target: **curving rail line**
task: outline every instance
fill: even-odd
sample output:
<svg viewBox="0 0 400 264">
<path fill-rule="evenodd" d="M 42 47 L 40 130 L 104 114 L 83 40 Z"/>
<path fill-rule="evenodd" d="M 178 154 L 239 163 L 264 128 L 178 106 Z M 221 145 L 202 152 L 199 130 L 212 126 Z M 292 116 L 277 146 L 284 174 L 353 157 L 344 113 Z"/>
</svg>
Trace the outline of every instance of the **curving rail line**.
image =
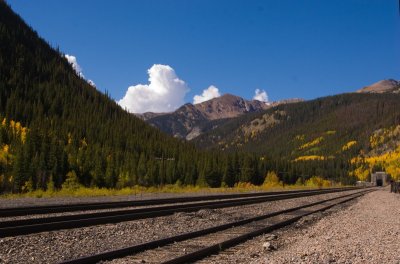
<svg viewBox="0 0 400 264">
<path fill-rule="evenodd" d="M 70 260 L 61 263 L 64 264 L 79 264 L 94 263 L 129 256 L 132 261 L 139 261 L 149 258 L 151 263 L 153 261 L 171 264 L 188 263 L 204 258 L 213 254 L 217 254 L 224 249 L 231 247 L 257 236 L 283 227 L 293 223 L 303 217 L 317 212 L 326 210 L 336 205 L 350 201 L 374 190 L 367 189 L 333 198 L 320 201 L 280 211 L 225 224 L 201 230 L 149 242 L 133 246 Z M 162 260 L 151 260 L 155 256 L 160 254 L 164 256 Z M 189 252 L 184 253 L 183 248 L 190 248 Z M 283 220 L 273 218 L 285 216 Z M 137 255 L 137 258 L 131 255 Z"/>
</svg>

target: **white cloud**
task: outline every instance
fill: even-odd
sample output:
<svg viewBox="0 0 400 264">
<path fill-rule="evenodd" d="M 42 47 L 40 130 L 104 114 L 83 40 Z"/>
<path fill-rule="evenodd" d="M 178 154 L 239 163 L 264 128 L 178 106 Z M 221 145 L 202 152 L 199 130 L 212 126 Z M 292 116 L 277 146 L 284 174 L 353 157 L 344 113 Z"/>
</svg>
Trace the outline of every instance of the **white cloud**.
<svg viewBox="0 0 400 264">
<path fill-rule="evenodd" d="M 255 92 L 255 96 L 254 94 L 253 100 L 256 100 L 261 101 L 267 103 L 268 103 L 268 96 L 265 90 L 256 89 Z"/>
<path fill-rule="evenodd" d="M 65 57 L 72 66 L 75 71 L 80 77 L 84 78 L 84 76 L 82 72 L 82 68 L 80 66 L 77 62 L 77 60 L 75 56 L 71 55 L 65 54 Z"/>
<path fill-rule="evenodd" d="M 198 104 L 211 99 L 221 96 L 218 88 L 212 85 L 207 88 L 208 89 L 203 90 L 202 95 L 195 95 L 193 99 L 193 104 Z"/>
<path fill-rule="evenodd" d="M 91 86 L 96 88 L 96 84 L 91 80 L 86 81 L 89 82 L 87 83 L 91 85 Z"/>
<path fill-rule="evenodd" d="M 64 55 L 67 60 L 71 65 L 78 76 L 79 76 L 87 81 L 87 83 L 91 85 L 91 86 L 96 88 L 96 87 L 95 83 L 91 80 L 87 80 L 86 79 L 82 71 L 82 69 L 80 65 L 78 64 L 76 56 L 66 54 Z"/>
<path fill-rule="evenodd" d="M 157 112 L 170 112 L 175 110 L 179 107 L 184 104 L 184 97 L 189 90 L 188 87 L 184 81 L 178 78 L 173 68 L 167 65 L 155 64 L 148 70 L 149 80 L 149 84 L 140 84 L 129 87 L 125 95 L 118 103 L 121 107 L 132 113 Z"/>
</svg>

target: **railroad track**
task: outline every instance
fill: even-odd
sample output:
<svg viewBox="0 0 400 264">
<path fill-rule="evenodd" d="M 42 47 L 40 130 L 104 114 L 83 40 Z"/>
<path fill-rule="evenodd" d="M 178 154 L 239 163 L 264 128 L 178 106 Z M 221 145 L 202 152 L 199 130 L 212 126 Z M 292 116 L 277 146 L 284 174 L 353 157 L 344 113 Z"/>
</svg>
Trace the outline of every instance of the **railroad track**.
<svg viewBox="0 0 400 264">
<path fill-rule="evenodd" d="M 292 191 L 266 192 L 235 194 L 227 194 L 200 196 L 178 197 L 170 198 L 152 199 L 129 201 L 108 202 L 86 203 L 81 203 L 62 205 L 33 206 L 27 207 L 0 208 L 0 217 L 25 216 L 25 215 L 42 214 L 59 213 L 79 211 L 99 210 L 108 209 L 131 207 L 145 206 L 160 205 L 178 203 L 183 203 L 189 201 L 195 202 L 195 201 L 218 200 L 240 198 L 260 197 L 280 194 L 299 193 L 303 193 L 316 191 L 320 190 L 296 190 Z M 340 190 L 344 188 L 330 188 L 329 190 Z M 353 189 L 350 186 L 348 190 Z"/>
<path fill-rule="evenodd" d="M 291 224 L 303 217 L 317 212 L 326 210 L 336 205 L 350 201 L 374 190 L 368 189 L 345 195 L 308 204 L 276 212 L 229 223 L 205 229 L 149 242 L 133 246 L 89 256 L 83 257 L 62 262 L 62 264 L 75 264 L 96 263 L 102 261 L 125 257 L 129 256 L 127 260 L 130 263 L 166 263 L 170 264 L 189 263 L 202 259 L 243 242 L 254 237 L 264 234 Z"/>
<path fill-rule="evenodd" d="M 40 218 L 36 218 L 17 220 L 4 221 L 0 222 L 0 237 L 24 235 L 41 232 L 84 227 L 89 226 L 135 220 L 170 215 L 179 212 L 191 212 L 203 209 L 210 209 L 230 207 L 264 202 L 281 200 L 336 192 L 340 192 L 354 190 L 354 188 L 337 188 L 335 189 L 329 189 L 294 192 L 289 192 L 277 194 L 270 194 L 258 197 L 250 197 L 201 202 L 162 206 L 124 210 L 78 214 L 72 215 L 55 216 Z"/>
</svg>

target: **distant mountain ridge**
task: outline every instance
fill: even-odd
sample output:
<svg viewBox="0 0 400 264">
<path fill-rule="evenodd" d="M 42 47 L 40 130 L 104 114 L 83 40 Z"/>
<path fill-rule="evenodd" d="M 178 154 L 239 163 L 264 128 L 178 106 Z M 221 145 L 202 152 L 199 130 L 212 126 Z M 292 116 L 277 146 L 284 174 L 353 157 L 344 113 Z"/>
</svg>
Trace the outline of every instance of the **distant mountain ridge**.
<svg viewBox="0 0 400 264">
<path fill-rule="evenodd" d="M 152 125 L 167 133 L 176 137 L 192 140 L 203 133 L 212 130 L 230 119 L 235 118 L 248 113 L 255 113 L 263 111 L 281 103 L 281 102 L 267 103 L 256 100 L 247 100 L 231 94 L 225 94 L 221 96 L 195 105 L 189 103 L 182 106 L 172 113 L 145 113 L 138 116 L 145 120 Z M 303 99 L 290 99 L 282 102 L 282 103 L 288 103 L 301 101 Z"/>
<path fill-rule="evenodd" d="M 238 116 L 242 114 L 260 111 L 269 108 L 269 106 L 267 103 L 256 100 L 249 101 L 237 96 L 230 94 L 225 94 L 219 97 L 197 104 L 193 106 L 200 111 L 208 120 L 214 120 L 228 118 L 233 118 Z"/>
<path fill-rule="evenodd" d="M 400 81 L 397 81 L 393 79 L 389 79 L 385 80 L 382 80 L 368 86 L 362 88 L 356 91 L 358 93 L 400 93 Z"/>
<path fill-rule="evenodd" d="M 288 160 L 311 159 L 309 160 L 327 159 L 344 155 L 355 156 L 363 149 L 364 153 L 369 153 L 370 136 L 376 131 L 383 128 L 387 129 L 400 124 L 400 94 L 386 93 L 352 93 L 336 95 L 293 104 L 283 104 L 252 115 L 243 115 L 234 120 L 230 120 L 213 130 L 203 134 L 195 139 L 194 143 L 199 147 L 221 149 L 227 151 L 249 151 L 272 157 L 283 157 Z"/>
<path fill-rule="evenodd" d="M 74 190 L 81 187 L 120 188 L 139 186 L 188 185 L 192 186 L 231 187 L 241 183 L 262 184 L 268 171 L 275 171 L 282 182 L 304 184 L 315 176 L 346 184 L 353 184 L 356 179 L 365 179 L 373 167 L 365 167 L 364 160 L 371 159 L 374 164 L 378 158 L 370 156 L 385 154 L 379 158 L 385 162 L 390 158 L 391 174 L 400 179 L 398 168 L 400 157 L 400 94 L 388 93 L 399 89 L 395 86 L 382 93 L 352 93 L 320 98 L 304 102 L 295 99 L 267 104 L 230 95 L 225 95 L 197 105 L 187 104 L 172 113 L 146 113 L 141 116 L 153 125 L 167 130 L 169 134 L 188 139 L 195 139 L 189 143 L 165 134 L 125 111 L 106 94 L 102 94 L 78 74 L 60 51 L 54 49 L 20 18 L 4 1 L 0 1 L 0 194 L 11 192 Z M 352 163 L 355 157 L 361 160 L 361 168 Z M 392 155 L 395 148 L 398 159 Z"/>
</svg>

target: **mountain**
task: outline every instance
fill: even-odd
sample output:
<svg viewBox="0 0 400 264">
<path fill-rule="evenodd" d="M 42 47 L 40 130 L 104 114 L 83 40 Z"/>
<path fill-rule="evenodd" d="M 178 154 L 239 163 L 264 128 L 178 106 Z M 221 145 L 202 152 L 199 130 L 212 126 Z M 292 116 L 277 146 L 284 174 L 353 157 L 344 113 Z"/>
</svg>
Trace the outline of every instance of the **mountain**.
<svg viewBox="0 0 400 264">
<path fill-rule="evenodd" d="M 193 145 L 165 134 L 125 111 L 105 94 L 99 92 L 78 75 L 59 50 L 55 50 L 19 17 L 4 1 L 0 1 L 0 164 L 0 192 L 16 192 L 52 188 L 57 189 L 79 185 L 111 188 L 138 185 L 187 184 L 205 183 L 205 173 L 211 163 L 215 172 L 212 177 L 207 175 L 209 182 L 220 177 L 224 160 L 217 153 L 198 151 Z"/>
<path fill-rule="evenodd" d="M 59 50 L 54 49 L 20 18 L 4 1 L 0 1 L 0 173 L 0 193 L 69 189 L 76 190 L 79 186 L 92 187 L 120 188 L 138 185 L 143 186 L 156 186 L 168 184 L 209 186 L 213 187 L 224 186 L 231 187 L 240 182 L 262 184 L 267 171 L 279 171 L 275 164 L 269 160 L 263 160 L 251 153 L 223 153 L 217 150 L 205 151 L 197 148 L 192 144 L 165 134 L 124 110 L 106 94 L 102 94 L 77 74 Z M 206 118 L 211 125 L 222 120 L 232 120 L 236 118 L 217 119 L 225 116 L 218 112 L 218 107 L 222 108 L 221 104 L 210 104 L 216 110 L 206 113 L 209 108 L 201 109 L 189 104 L 183 107 L 191 110 L 180 115 L 193 115 L 193 119 Z M 254 105 L 238 100 L 236 105 L 231 106 L 229 116 L 234 112 L 254 110 Z M 298 175 L 294 174 L 282 180 L 289 183 L 297 180 Z M 342 180 L 348 182 L 351 178 Z"/>
<path fill-rule="evenodd" d="M 267 104 L 263 102 L 255 100 L 250 101 L 234 95 L 226 94 L 219 97 L 194 105 L 189 103 L 184 105 L 172 113 L 161 114 L 145 113 L 142 116 L 146 121 L 164 132 L 179 138 L 184 138 L 188 140 L 192 140 L 203 133 L 211 130 L 217 127 L 231 119 L 246 114 L 260 112 L 273 106 L 283 103 L 288 103 L 300 101 L 302 99 L 297 99 L 287 100 L 283 102 L 275 102 L 271 104 Z"/>
<path fill-rule="evenodd" d="M 388 93 L 386 92 L 393 93 L 400 93 L 400 81 L 392 80 L 394 79 L 389 79 L 387 80 L 382 80 L 375 83 L 371 85 L 364 87 L 361 89 L 357 90 L 357 93 Z"/>
<path fill-rule="evenodd" d="M 357 177 L 361 180 L 369 171 L 363 162 L 367 159 L 380 168 L 387 165 L 375 162 L 390 159 L 393 176 L 398 170 L 398 160 L 391 152 L 400 140 L 400 112 L 399 108 L 400 94 L 386 93 L 353 93 L 321 98 L 312 101 L 266 105 L 261 102 L 245 100 L 239 97 L 227 95 L 196 105 L 186 104 L 173 113 L 158 114 L 150 113 L 142 116 L 151 123 L 170 130 L 170 134 L 194 139 L 190 142 L 172 137 L 151 126 L 139 118 L 126 112 L 107 95 L 100 92 L 77 74 L 59 50 L 53 48 L 20 18 L 5 2 L 0 0 L 0 193 L 55 189 L 75 189 L 79 186 L 117 188 L 136 186 L 155 186 L 169 184 L 211 186 L 233 186 L 240 183 L 262 184 L 268 171 L 276 172 L 280 180 L 286 183 L 304 183 L 308 179 L 317 176 L 346 184 L 354 183 Z M 354 156 L 360 159 L 362 164 L 357 168 L 353 160 Z M 371 150 L 380 157 L 370 157 Z"/>
<path fill-rule="evenodd" d="M 387 129 L 400 125 L 400 94 L 378 93 L 354 93 L 326 97 L 298 103 L 278 105 L 262 112 L 237 118 L 225 123 L 217 128 L 198 137 L 194 141 L 199 147 L 216 148 L 226 151 L 245 151 L 254 152 L 272 158 L 279 157 L 292 161 L 306 159 L 328 159 L 345 156 L 350 157 L 356 156 L 362 151 L 367 154 L 370 150 L 370 138 L 378 129 Z"/>
<path fill-rule="evenodd" d="M 252 112 L 256 112 L 268 108 L 267 104 L 263 102 L 255 100 L 249 101 L 237 96 L 229 94 L 223 94 L 225 95 L 200 103 L 193 106 L 202 113 L 208 120 L 212 120 L 236 117 L 243 114 Z"/>
</svg>

